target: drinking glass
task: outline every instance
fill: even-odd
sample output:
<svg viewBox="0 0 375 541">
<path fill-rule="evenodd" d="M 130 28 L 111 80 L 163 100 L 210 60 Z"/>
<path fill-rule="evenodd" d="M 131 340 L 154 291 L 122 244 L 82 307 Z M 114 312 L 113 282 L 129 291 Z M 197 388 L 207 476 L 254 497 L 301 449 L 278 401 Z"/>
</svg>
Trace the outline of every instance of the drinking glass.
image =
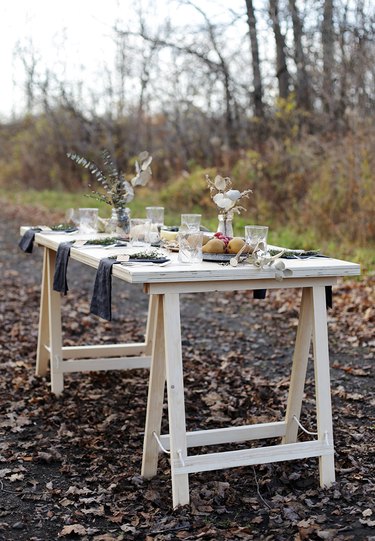
<svg viewBox="0 0 375 541">
<path fill-rule="evenodd" d="M 152 224 L 157 224 L 155 225 L 163 226 L 164 224 L 164 207 L 146 207 L 147 219 L 150 219 Z"/>
<path fill-rule="evenodd" d="M 196 228 L 191 229 L 185 225 L 180 227 L 178 236 L 179 246 L 179 251 L 178 258 L 179 262 L 183 264 L 187 264 L 200 263 L 203 258 L 202 251 L 203 233 Z"/>
<path fill-rule="evenodd" d="M 134 247 L 148 247 L 150 244 L 150 233 L 151 221 L 148 219 L 143 219 L 131 218 L 130 221 L 130 244 Z"/>
<path fill-rule="evenodd" d="M 267 251 L 267 244 L 268 226 L 249 225 L 245 227 L 245 239 L 248 245 L 254 249 L 257 247 L 263 252 L 266 253 Z"/>
<path fill-rule="evenodd" d="M 160 241 L 160 230 L 164 225 L 164 207 L 146 207 L 147 219 L 151 220 L 150 239 L 150 243 L 156 243 Z"/>
<path fill-rule="evenodd" d="M 198 230 L 199 232 L 201 219 L 201 214 L 181 214 L 181 227 L 183 227 L 187 228 L 192 231 L 193 230 Z"/>
<path fill-rule="evenodd" d="M 80 216 L 79 209 L 71 208 L 70 208 L 66 211 L 65 215 L 65 219 L 68 224 L 72 224 L 79 227 L 80 220 Z"/>
<path fill-rule="evenodd" d="M 79 208 L 79 233 L 84 234 L 93 234 L 97 232 L 98 228 L 98 208 Z"/>
</svg>

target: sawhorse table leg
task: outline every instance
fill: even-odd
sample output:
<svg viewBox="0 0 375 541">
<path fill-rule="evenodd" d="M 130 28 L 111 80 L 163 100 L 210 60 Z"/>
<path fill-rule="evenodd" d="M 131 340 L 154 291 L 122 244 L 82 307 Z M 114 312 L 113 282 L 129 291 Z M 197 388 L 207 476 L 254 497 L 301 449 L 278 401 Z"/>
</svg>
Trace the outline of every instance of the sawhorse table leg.
<svg viewBox="0 0 375 541">
<path fill-rule="evenodd" d="M 313 313 L 312 288 L 303 288 L 302 295 L 300 313 L 294 352 L 291 376 L 285 420 L 286 422 L 286 433 L 282 441 L 284 444 L 297 442 L 298 427 L 295 418 L 299 421 L 300 417 L 307 369 L 308 359 L 311 343 L 313 324 Z"/>
<path fill-rule="evenodd" d="M 333 448 L 333 437 L 332 414 L 330 383 L 330 374 L 326 306 L 326 295 L 324 286 L 313 286 L 313 340 L 315 383 L 317 418 L 318 440 L 323 441 Z M 320 483 L 321 487 L 328 487 L 335 481 L 334 456 L 333 451 L 331 454 L 319 457 L 319 465 Z"/>
<path fill-rule="evenodd" d="M 285 421 L 186 432 L 179 302 L 179 293 L 184 292 L 185 284 L 164 286 L 152 285 L 148 292 L 159 295 L 158 313 L 155 329 L 155 337 L 148 400 L 142 474 L 149 478 L 156 476 L 157 465 L 158 443 L 162 450 L 170 451 L 173 506 L 189 504 L 189 492 L 188 475 L 192 473 L 243 466 L 318 457 L 320 464 L 320 484 L 327 487 L 334 482 L 334 451 L 332 433 L 332 417 L 330 395 L 327 323 L 325 300 L 325 282 L 316 277 L 308 280 L 295 281 L 293 287 L 302 286 L 302 301 L 296 340 L 286 417 Z M 297 442 L 297 421 L 300 417 L 311 337 L 313 337 L 318 432 L 317 437 L 311 441 Z M 264 439 L 280 437 L 282 443 L 263 447 L 251 447 L 243 449 L 212 453 L 188 455 L 187 448 Z M 169 434 L 160 435 L 165 373 L 166 374 L 169 423 Z M 263 281 L 260 285 L 275 287 L 274 281 Z M 191 290 L 198 293 L 201 289 L 199 283 L 195 289 L 190 285 Z M 230 286 L 225 282 L 222 290 L 230 290 Z M 219 290 L 221 285 L 215 283 L 214 290 Z"/>
<path fill-rule="evenodd" d="M 61 312 L 61 300 L 60 293 L 53 290 L 53 282 L 56 256 L 56 252 L 49 250 L 47 260 L 47 266 L 48 302 L 49 337 L 50 368 L 51 376 L 51 389 L 54 394 L 58 395 L 62 393 L 64 385 L 64 380 L 63 371 L 61 370 L 62 352 Z"/>
<path fill-rule="evenodd" d="M 310 288 L 303 288 L 299 322 L 295 346 L 289 394 L 286 415 L 286 433 L 282 441 L 286 444 L 295 443 L 297 439 L 298 425 L 296 421 L 300 418 L 308 359 L 312 337 L 313 343 L 316 401 L 318 440 L 324 441 L 333 448 L 332 410 L 331 405 L 327 322 L 326 311 L 325 286 L 315 286 Z M 319 456 L 320 483 L 321 487 L 331 485 L 335 480 L 333 449 L 331 454 Z"/>
<path fill-rule="evenodd" d="M 156 303 L 152 294 L 150 297 L 145 342 L 137 343 L 76 346 L 62 346 L 61 309 L 61 294 L 53 290 L 53 283 L 56 255 L 54 250 L 44 248 L 44 255 L 38 341 L 36 371 L 37 375 L 43 376 L 47 373 L 48 363 L 50 361 L 51 389 L 54 394 L 59 395 L 63 391 L 64 383 L 64 373 L 68 372 L 144 368 L 149 368 L 150 364 L 156 317 Z"/>
<path fill-rule="evenodd" d="M 159 296 L 157 324 L 155 331 L 156 335 L 151 366 L 147 412 L 142 471 L 143 476 L 150 478 L 156 475 L 159 447 L 155 434 L 159 437 L 160 433 L 165 382 L 166 375 L 169 426 L 170 437 L 168 445 L 170 449 L 173 507 L 189 504 L 189 493 L 188 474 L 179 472 L 175 466 L 175 462 L 183 464 L 187 456 L 186 430 L 181 338 L 179 294 L 174 293 Z"/>
<path fill-rule="evenodd" d="M 146 419 L 142 465 L 142 475 L 146 478 L 151 478 L 155 476 L 157 472 L 157 468 L 159 449 L 158 443 L 155 436 L 160 436 L 165 384 L 165 354 L 163 314 L 163 295 L 153 295 L 154 299 L 157 304 L 155 311 L 156 315 L 154 329 L 152 356 L 150 371 Z"/>
<path fill-rule="evenodd" d="M 60 363 L 62 359 L 61 311 L 61 303 L 60 294 L 53 290 L 53 279 L 55 264 L 56 253 L 52 250 L 44 247 L 43 266 L 39 322 L 38 343 L 37 347 L 36 368 L 36 374 L 39 376 L 45 376 L 47 372 L 49 360 L 50 361 L 51 383 L 51 391 L 57 395 L 61 393 L 63 389 L 63 374 L 60 369 Z"/>
<path fill-rule="evenodd" d="M 41 376 L 45 376 L 48 370 L 49 358 L 49 353 L 44 345 L 49 344 L 49 329 L 48 304 L 49 300 L 48 285 L 48 279 L 47 275 L 48 271 L 48 264 L 49 250 L 44 247 L 41 291 L 40 310 L 39 321 L 38 340 L 36 362 L 36 375 Z"/>
<path fill-rule="evenodd" d="M 169 293 L 164 296 L 164 326 L 166 371 L 168 406 L 168 413 L 170 436 L 170 445 L 171 467 L 172 487 L 173 507 L 184 505 L 189 503 L 189 494 L 188 473 L 179 473 L 175 465 L 176 462 L 183 465 L 187 457 L 186 427 L 184 393 L 180 314 L 179 293 Z"/>
</svg>

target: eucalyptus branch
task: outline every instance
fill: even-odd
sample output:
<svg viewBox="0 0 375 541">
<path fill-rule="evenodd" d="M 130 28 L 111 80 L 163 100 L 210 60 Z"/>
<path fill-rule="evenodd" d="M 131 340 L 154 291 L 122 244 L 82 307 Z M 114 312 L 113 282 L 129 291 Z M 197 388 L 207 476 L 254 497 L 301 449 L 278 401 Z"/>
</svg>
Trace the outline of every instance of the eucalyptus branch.
<svg viewBox="0 0 375 541">
<path fill-rule="evenodd" d="M 109 151 L 105 148 L 102 152 L 102 156 L 104 167 L 104 173 L 96 163 L 85 158 L 75 153 L 68 153 L 67 155 L 72 161 L 88 170 L 89 172 L 102 187 L 106 193 L 102 193 L 93 189 L 91 194 L 87 196 L 110 205 L 116 208 L 125 208 L 128 203 L 134 198 L 134 186 L 145 186 L 151 177 L 152 173 L 151 168 L 152 157 L 145 151 L 140 154 L 139 159 L 135 164 L 136 174 L 129 182 L 125 177 L 122 172 L 118 170 L 116 165 Z"/>
</svg>

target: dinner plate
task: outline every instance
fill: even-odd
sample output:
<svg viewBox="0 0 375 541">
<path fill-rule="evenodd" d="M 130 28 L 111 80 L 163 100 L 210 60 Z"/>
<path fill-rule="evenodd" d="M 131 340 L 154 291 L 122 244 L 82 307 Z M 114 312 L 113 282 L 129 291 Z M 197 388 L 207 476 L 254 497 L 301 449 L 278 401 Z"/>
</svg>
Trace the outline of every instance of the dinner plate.
<svg viewBox="0 0 375 541">
<path fill-rule="evenodd" d="M 106 245 L 101 244 L 97 244 L 87 243 L 80 247 L 87 248 L 94 248 L 96 249 L 101 248 L 105 249 L 118 248 L 123 248 L 129 245 L 125 242 L 116 242 L 118 243 L 108 244 L 104 244 Z"/>
<path fill-rule="evenodd" d="M 65 229 L 57 230 L 48 229 L 50 230 L 44 230 L 40 231 L 41 234 L 56 235 L 66 234 L 70 234 L 78 232 L 78 228 L 72 228 L 74 227 Z"/>
<path fill-rule="evenodd" d="M 269 251 L 271 256 L 277 255 L 280 251 L 285 250 L 281 258 L 284 259 L 307 259 L 315 257 L 325 257 L 317 250 L 303 250 L 291 249 L 269 246 Z"/>
<path fill-rule="evenodd" d="M 147 263 L 162 264 L 167 262 L 171 260 L 168 258 L 134 258 L 130 257 L 128 261 L 132 263 Z"/>
</svg>

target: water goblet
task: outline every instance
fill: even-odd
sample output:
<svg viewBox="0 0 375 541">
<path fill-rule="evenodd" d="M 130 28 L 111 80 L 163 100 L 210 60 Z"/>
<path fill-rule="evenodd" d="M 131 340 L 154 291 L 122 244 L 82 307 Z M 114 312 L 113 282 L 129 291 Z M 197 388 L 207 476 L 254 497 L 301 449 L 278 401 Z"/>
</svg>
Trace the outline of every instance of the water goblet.
<svg viewBox="0 0 375 541">
<path fill-rule="evenodd" d="M 246 242 L 253 250 L 255 249 L 259 250 L 265 254 L 267 253 L 267 244 L 268 226 L 249 225 L 245 227 L 245 238 Z"/>
</svg>

